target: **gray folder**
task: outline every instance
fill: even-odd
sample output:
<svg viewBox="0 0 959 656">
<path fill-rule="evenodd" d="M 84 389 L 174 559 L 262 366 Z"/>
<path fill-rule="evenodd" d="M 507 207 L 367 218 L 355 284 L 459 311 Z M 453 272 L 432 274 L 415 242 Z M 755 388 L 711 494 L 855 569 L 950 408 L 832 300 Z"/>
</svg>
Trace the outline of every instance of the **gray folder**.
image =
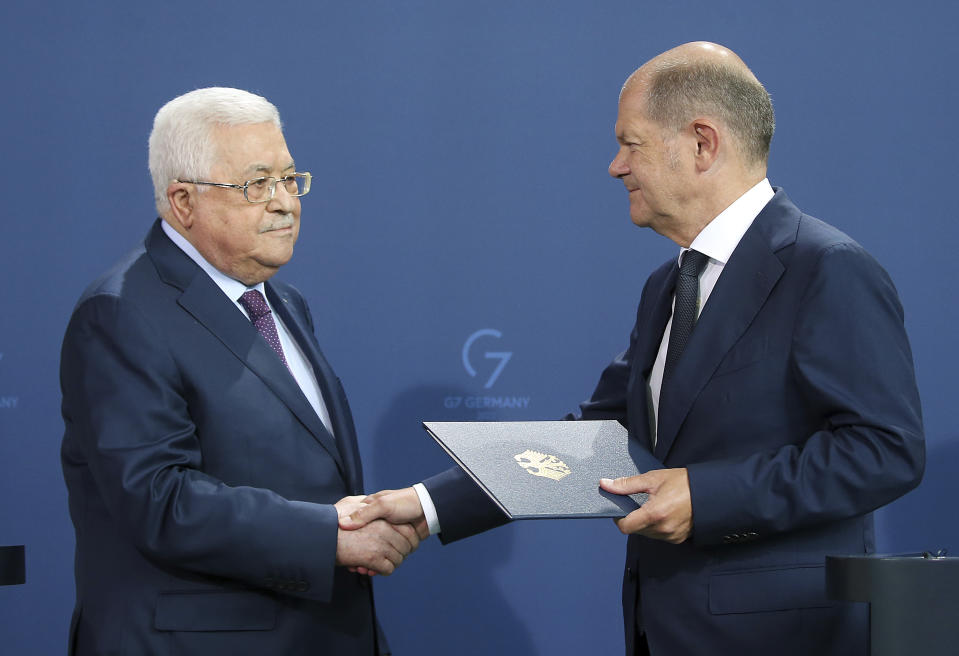
<svg viewBox="0 0 959 656">
<path fill-rule="evenodd" d="M 645 493 L 624 496 L 607 493 L 599 487 L 599 478 L 617 478 L 663 467 L 646 448 L 631 441 L 625 428 L 615 420 L 594 421 L 452 422 L 423 422 L 427 431 L 511 519 L 622 517 L 636 509 L 647 499 Z"/>
</svg>

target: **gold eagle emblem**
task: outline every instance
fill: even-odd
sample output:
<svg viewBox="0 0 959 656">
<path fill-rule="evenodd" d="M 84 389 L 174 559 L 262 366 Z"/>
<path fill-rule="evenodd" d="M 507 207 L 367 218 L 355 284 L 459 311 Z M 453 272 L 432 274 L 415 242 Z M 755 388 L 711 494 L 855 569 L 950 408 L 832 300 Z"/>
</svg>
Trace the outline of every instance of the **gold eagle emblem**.
<svg viewBox="0 0 959 656">
<path fill-rule="evenodd" d="M 531 474 L 536 476 L 545 477 L 558 481 L 571 473 L 570 467 L 557 457 L 528 449 L 522 453 L 515 455 L 514 458 L 518 464 Z"/>
</svg>

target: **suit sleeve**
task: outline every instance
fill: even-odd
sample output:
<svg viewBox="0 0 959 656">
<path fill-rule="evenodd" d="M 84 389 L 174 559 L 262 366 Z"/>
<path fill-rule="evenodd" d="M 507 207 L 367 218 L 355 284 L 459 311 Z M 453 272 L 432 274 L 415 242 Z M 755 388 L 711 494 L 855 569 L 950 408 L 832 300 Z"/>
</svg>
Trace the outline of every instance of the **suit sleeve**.
<svg viewBox="0 0 959 656">
<path fill-rule="evenodd" d="M 758 535 L 784 532 L 864 514 L 891 501 L 918 485 L 924 468 L 925 456 L 920 404 L 901 305 L 889 276 L 861 247 L 851 242 L 824 247 L 801 299 L 791 341 L 790 377 L 801 394 L 797 404 L 803 415 L 820 419 L 805 441 L 738 458 L 688 465 L 694 519 L 694 540 L 701 544 L 720 543 L 729 532 L 751 531 Z"/>
<path fill-rule="evenodd" d="M 267 489 L 227 485 L 204 472 L 201 447 L 183 391 L 184 384 L 166 338 L 131 302 L 102 293 L 82 301 L 75 312 L 65 335 L 61 364 L 64 416 L 70 441 L 64 445 L 65 468 L 75 464 L 88 467 L 95 489 L 117 526 L 140 551 L 158 562 L 208 575 L 222 577 L 326 602 L 332 594 L 337 536 L 337 518 L 334 506 L 288 500 Z"/>
<path fill-rule="evenodd" d="M 441 530 L 438 536 L 442 543 L 445 544 L 474 535 L 507 523 L 509 519 L 469 476 L 460 467 L 456 466 L 422 481 L 435 507 Z"/>
</svg>

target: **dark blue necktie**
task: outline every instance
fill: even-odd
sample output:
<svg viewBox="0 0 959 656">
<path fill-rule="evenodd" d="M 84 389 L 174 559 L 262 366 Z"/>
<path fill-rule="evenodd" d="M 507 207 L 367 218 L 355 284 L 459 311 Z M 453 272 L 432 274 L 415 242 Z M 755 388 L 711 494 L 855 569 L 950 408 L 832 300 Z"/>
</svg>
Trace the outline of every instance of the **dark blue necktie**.
<svg viewBox="0 0 959 656">
<path fill-rule="evenodd" d="M 676 285 L 676 294 L 671 328 L 663 377 L 664 381 L 669 378 L 685 348 L 696 321 L 699 296 L 699 278 L 708 260 L 708 256 L 694 250 L 687 250 L 683 255 L 679 274 Z"/>
</svg>

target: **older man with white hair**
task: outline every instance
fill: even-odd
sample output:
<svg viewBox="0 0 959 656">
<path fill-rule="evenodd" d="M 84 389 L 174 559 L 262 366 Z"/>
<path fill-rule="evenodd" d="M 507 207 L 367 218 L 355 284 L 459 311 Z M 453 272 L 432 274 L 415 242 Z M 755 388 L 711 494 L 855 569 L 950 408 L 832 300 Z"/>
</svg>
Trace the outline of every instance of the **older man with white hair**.
<svg viewBox="0 0 959 656">
<path fill-rule="evenodd" d="M 284 139 L 277 109 L 263 97 L 233 88 L 196 89 L 171 101 L 158 111 L 150 139 L 150 165 L 159 216 L 143 243 L 87 289 L 78 302 L 65 335 L 61 364 L 64 428 L 62 461 L 76 537 L 77 600 L 70 635 L 70 654 L 285 654 L 364 654 L 389 653 L 376 624 L 370 579 L 355 571 L 389 574 L 419 543 L 416 527 L 376 522 L 357 532 L 338 529 L 338 515 L 355 508 L 364 489 L 354 427 L 344 391 L 317 344 L 308 306 L 295 288 L 271 278 L 291 258 L 300 227 L 300 198 L 310 191 L 311 174 L 298 171 Z"/>
</svg>

